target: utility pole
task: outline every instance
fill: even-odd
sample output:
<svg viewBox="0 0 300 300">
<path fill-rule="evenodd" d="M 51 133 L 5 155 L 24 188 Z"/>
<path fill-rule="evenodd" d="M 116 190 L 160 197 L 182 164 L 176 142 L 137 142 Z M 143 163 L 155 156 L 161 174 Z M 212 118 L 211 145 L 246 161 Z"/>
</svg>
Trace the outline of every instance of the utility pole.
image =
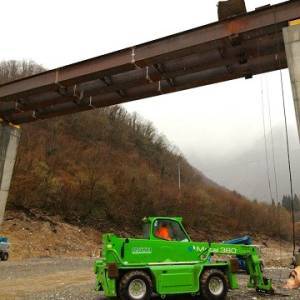
<svg viewBox="0 0 300 300">
<path fill-rule="evenodd" d="M 180 192 L 181 189 L 181 168 L 180 159 L 179 157 L 178 164 L 178 186 Z"/>
</svg>

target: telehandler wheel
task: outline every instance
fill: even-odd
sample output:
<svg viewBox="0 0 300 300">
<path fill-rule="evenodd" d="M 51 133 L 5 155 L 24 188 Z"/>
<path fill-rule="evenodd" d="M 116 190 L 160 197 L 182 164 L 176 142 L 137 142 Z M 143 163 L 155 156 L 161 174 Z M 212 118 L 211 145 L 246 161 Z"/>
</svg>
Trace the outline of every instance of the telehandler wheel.
<svg viewBox="0 0 300 300">
<path fill-rule="evenodd" d="M 153 286 L 152 281 L 148 274 L 146 272 L 140 271 L 132 271 L 130 272 L 125 274 L 122 278 L 119 284 L 119 295 L 121 300 L 150 300 L 153 292 Z"/>
<path fill-rule="evenodd" d="M 201 299 L 210 300 L 221 300 L 226 299 L 226 298 L 228 291 L 228 282 L 227 278 L 223 272 L 221 270 L 217 269 L 209 269 L 205 270 L 201 277 L 200 281 L 201 293 Z"/>
</svg>

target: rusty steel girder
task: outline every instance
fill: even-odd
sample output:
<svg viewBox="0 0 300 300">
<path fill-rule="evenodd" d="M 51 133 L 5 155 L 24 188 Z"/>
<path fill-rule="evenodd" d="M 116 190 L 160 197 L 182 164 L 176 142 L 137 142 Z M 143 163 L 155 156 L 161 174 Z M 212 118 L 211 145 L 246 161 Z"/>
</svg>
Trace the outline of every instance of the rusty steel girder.
<svg viewBox="0 0 300 300">
<path fill-rule="evenodd" d="M 281 28 L 286 27 L 289 21 L 300 18 L 300 0 L 292 0 L 279 4 L 263 8 L 177 34 L 70 65 L 12 82 L 0 86 L 0 116 L 4 121 L 19 124 L 92 109 L 131 101 L 206 85 L 244 77 L 249 78 L 257 74 L 286 68 L 287 64 Z"/>
</svg>

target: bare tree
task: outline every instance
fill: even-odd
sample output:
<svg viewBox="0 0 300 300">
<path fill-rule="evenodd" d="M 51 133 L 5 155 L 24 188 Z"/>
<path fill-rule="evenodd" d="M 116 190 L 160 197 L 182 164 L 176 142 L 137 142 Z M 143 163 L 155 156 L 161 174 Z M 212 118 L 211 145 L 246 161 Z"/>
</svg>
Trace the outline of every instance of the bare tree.
<svg viewBox="0 0 300 300">
<path fill-rule="evenodd" d="M 0 62 L 0 84 L 2 84 L 18 79 L 36 74 L 45 71 L 45 69 L 40 65 L 39 65 L 33 61 L 21 61 L 11 60 L 9 61 L 4 61 Z"/>
</svg>

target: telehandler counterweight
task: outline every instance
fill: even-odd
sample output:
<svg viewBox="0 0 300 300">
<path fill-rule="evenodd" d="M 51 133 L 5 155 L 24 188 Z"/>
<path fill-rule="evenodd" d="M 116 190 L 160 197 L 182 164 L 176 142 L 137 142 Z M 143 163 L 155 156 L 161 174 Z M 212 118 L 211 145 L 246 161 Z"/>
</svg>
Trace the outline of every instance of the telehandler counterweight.
<svg viewBox="0 0 300 300">
<path fill-rule="evenodd" d="M 196 296 L 200 295 L 202 299 L 226 299 L 228 289 L 238 289 L 235 264 L 237 255 L 245 260 L 249 277 L 248 288 L 255 288 L 258 292 L 273 293 L 271 280 L 264 278 L 262 270 L 262 263 L 258 249 L 254 246 L 203 242 L 192 242 L 182 224 L 182 218 L 156 217 L 144 218 L 144 237 L 139 239 L 133 238 L 120 238 L 113 234 L 107 234 L 103 236 L 102 258 L 95 262 L 94 268 L 97 284 L 95 288 L 99 291 L 104 291 L 104 295 L 111 299 L 115 298 L 123 300 L 149 300 L 155 293 L 163 298 L 168 295 L 190 294 Z"/>
</svg>

